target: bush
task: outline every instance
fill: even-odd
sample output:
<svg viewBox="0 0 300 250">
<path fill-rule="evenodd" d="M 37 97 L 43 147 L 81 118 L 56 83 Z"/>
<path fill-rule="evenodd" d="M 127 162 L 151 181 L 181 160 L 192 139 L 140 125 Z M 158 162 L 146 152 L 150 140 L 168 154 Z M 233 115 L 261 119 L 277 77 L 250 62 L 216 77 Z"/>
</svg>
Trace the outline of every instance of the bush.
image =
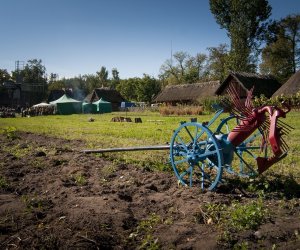
<svg viewBox="0 0 300 250">
<path fill-rule="evenodd" d="M 159 109 L 160 114 L 165 116 L 174 115 L 182 116 L 187 115 L 202 115 L 203 113 L 203 107 L 201 106 L 194 106 L 182 105 L 179 105 L 175 106 L 161 106 Z"/>
</svg>

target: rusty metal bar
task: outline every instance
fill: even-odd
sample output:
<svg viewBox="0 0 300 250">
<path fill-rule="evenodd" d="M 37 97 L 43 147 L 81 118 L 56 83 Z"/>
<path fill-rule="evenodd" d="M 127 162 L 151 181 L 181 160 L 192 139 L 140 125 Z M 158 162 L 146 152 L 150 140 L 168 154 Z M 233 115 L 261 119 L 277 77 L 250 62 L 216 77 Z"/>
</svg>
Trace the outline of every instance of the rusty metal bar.
<svg viewBox="0 0 300 250">
<path fill-rule="evenodd" d="M 89 154 L 90 153 L 101 153 L 114 152 L 131 151 L 143 151 L 160 150 L 168 150 L 170 149 L 170 145 L 159 145 L 157 146 L 143 146 L 137 147 L 119 148 L 115 148 L 97 149 L 85 150 L 81 151 L 81 152 Z"/>
</svg>

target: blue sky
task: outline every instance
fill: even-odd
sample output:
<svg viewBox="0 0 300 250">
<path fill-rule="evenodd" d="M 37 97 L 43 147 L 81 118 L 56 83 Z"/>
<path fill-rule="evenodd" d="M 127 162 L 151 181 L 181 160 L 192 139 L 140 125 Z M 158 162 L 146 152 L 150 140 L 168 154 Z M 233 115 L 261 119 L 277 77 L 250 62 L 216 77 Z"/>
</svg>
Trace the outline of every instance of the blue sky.
<svg viewBox="0 0 300 250">
<path fill-rule="evenodd" d="M 142 77 L 144 73 L 157 78 L 160 67 L 171 55 L 171 46 L 173 51 L 185 51 L 192 55 L 199 53 L 207 53 L 207 48 L 217 46 L 221 43 L 229 43 L 225 30 L 221 30 L 210 12 L 208 0 L 71 0 L 0 0 L 1 7 L 0 24 L 0 69 L 6 69 L 10 72 L 15 69 L 15 61 L 26 61 L 32 59 L 41 59 L 46 68 L 47 74 L 56 73 L 61 77 L 72 77 L 87 74 L 94 74 L 104 65 L 109 71 L 111 77 L 111 68 L 117 68 L 122 79 L 132 77 Z M 300 0 L 269 0 L 272 9 L 272 19 L 278 19 L 293 14 L 300 13 Z"/>
</svg>

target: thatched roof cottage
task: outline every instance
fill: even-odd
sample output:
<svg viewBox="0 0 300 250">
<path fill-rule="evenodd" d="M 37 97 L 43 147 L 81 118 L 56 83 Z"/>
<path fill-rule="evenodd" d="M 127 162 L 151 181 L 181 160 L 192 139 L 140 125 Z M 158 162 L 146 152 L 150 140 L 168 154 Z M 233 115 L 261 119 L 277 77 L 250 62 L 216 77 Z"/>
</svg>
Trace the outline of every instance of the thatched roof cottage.
<svg viewBox="0 0 300 250">
<path fill-rule="evenodd" d="M 287 82 L 282 85 L 273 95 L 273 97 L 282 95 L 289 96 L 295 94 L 300 91 L 300 70 L 299 70 L 289 78 Z"/>
<path fill-rule="evenodd" d="M 154 99 L 153 102 L 158 103 L 166 103 L 172 105 L 176 105 L 177 103 L 184 104 L 190 104 L 201 100 L 210 97 L 214 96 L 214 94 L 216 90 L 219 86 L 219 81 L 208 81 L 210 82 L 196 83 L 191 84 L 173 85 L 169 85 L 164 88 Z"/>
</svg>

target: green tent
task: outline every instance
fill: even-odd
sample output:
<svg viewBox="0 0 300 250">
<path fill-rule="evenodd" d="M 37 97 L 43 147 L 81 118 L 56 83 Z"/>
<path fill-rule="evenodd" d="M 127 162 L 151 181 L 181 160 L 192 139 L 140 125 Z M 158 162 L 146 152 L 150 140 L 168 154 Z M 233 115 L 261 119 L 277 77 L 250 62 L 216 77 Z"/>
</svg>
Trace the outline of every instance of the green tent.
<svg viewBox="0 0 300 250">
<path fill-rule="evenodd" d="M 92 103 L 85 102 L 83 103 L 82 104 L 82 109 L 83 113 L 97 113 L 97 105 Z"/>
<path fill-rule="evenodd" d="M 54 104 L 56 107 L 56 113 L 59 114 L 64 115 L 71 114 L 82 113 L 82 102 L 80 101 L 78 101 L 69 97 L 65 94 L 63 96 L 58 99 L 54 101 L 50 102 L 50 104 Z"/>
<path fill-rule="evenodd" d="M 94 106 L 95 104 L 97 108 L 97 112 L 102 113 L 108 113 L 112 112 L 112 106 L 110 102 L 108 102 L 101 98 L 101 99 L 95 102 L 93 102 Z"/>
</svg>

